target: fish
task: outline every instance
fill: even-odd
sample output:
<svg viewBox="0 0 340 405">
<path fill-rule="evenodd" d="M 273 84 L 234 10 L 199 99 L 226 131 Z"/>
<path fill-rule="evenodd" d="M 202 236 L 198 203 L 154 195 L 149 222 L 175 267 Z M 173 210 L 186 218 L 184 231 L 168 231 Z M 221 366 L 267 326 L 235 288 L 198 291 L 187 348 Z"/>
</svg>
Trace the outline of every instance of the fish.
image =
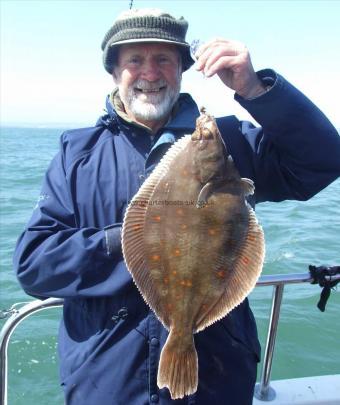
<svg viewBox="0 0 340 405">
<path fill-rule="evenodd" d="M 158 388 L 167 387 L 173 400 L 196 392 L 198 385 L 198 357 L 193 336 L 224 317 L 244 300 L 254 287 L 261 273 L 265 251 L 264 232 L 246 198 L 254 193 L 254 184 L 252 180 L 241 177 L 223 141 L 214 117 L 202 110 L 193 133 L 183 136 L 172 145 L 140 188 L 129 204 L 124 217 L 122 229 L 122 249 L 125 263 L 141 295 L 169 333 L 160 355 L 157 378 Z"/>
</svg>

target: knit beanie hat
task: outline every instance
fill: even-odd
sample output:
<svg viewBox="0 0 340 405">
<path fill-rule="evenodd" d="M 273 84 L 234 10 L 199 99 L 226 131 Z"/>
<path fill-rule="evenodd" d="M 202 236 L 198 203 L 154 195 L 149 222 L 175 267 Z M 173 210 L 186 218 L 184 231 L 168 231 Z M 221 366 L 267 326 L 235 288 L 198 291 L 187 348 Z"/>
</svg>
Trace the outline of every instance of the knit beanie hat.
<svg viewBox="0 0 340 405">
<path fill-rule="evenodd" d="M 119 45 L 131 43 L 156 42 L 173 44 L 177 45 L 182 57 L 182 67 L 183 71 L 187 70 L 194 62 L 190 53 L 190 45 L 185 41 L 185 37 L 188 27 L 187 21 L 182 17 L 178 19 L 158 9 L 131 9 L 120 14 L 110 29 L 106 34 L 102 42 L 101 47 L 103 51 L 103 63 L 107 72 L 111 74 L 114 66 L 116 62 L 117 52 Z"/>
</svg>

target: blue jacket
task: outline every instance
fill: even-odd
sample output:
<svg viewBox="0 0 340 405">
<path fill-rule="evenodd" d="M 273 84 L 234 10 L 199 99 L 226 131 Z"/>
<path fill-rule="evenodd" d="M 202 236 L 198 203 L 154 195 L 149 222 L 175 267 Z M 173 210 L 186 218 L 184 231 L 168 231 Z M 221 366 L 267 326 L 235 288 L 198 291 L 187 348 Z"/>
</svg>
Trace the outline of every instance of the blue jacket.
<svg viewBox="0 0 340 405">
<path fill-rule="evenodd" d="M 97 404 L 99 400 L 106 405 L 140 405 L 152 403 L 169 404 L 250 404 L 260 350 L 254 319 L 246 300 L 221 321 L 194 336 L 199 358 L 199 386 L 196 395 L 172 402 L 166 389 L 158 390 L 156 382 L 159 354 L 168 334 L 143 301 L 133 283 L 123 261 L 120 244 L 120 229 L 126 207 L 146 177 L 172 143 L 184 134 L 193 132 L 196 118 L 199 114 L 197 107 L 189 95 L 183 94 L 179 100 L 178 114 L 157 134 L 153 142 L 145 129 L 128 123 L 118 116 L 108 101 L 108 114 L 100 118 L 95 127 L 67 131 L 62 135 L 60 151 L 51 163 L 45 177 L 39 202 L 25 230 L 18 241 L 14 257 L 14 267 L 23 289 L 29 294 L 40 298 L 63 297 L 65 301 L 59 335 L 60 373 L 67 404 Z M 259 77 L 274 85 L 269 92 L 253 100 L 245 100 L 235 95 L 236 99 L 260 124 L 262 128 L 256 128 L 248 122 L 240 122 L 234 117 L 218 118 L 218 123 L 227 147 L 241 175 L 254 180 L 256 193 L 252 202 L 279 201 L 289 199 L 306 200 L 340 176 L 340 137 L 328 120 L 307 98 L 280 76 L 270 70 L 259 72 Z"/>
</svg>

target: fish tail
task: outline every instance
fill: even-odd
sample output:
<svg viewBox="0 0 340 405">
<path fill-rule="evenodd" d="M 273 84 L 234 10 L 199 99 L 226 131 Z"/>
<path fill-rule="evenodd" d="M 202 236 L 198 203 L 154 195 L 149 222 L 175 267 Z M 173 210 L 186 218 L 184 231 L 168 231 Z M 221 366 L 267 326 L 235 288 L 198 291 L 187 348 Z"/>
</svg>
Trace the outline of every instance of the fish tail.
<svg viewBox="0 0 340 405">
<path fill-rule="evenodd" d="M 161 352 L 157 380 L 157 384 L 160 389 L 166 387 L 169 389 L 172 399 L 182 398 L 185 395 L 193 394 L 197 390 L 198 380 L 198 361 L 197 354 L 194 343 L 193 335 L 189 332 L 186 336 L 182 336 L 171 330 L 167 340 Z"/>
</svg>

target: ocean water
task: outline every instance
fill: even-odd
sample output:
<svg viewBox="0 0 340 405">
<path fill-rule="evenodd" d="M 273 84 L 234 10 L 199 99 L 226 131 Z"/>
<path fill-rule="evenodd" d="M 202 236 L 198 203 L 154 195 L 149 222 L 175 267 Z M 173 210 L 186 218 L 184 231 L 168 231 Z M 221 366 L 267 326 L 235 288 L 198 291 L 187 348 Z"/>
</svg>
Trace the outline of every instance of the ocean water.
<svg viewBox="0 0 340 405">
<path fill-rule="evenodd" d="M 16 240 L 30 216 L 39 194 L 42 177 L 51 159 L 58 149 L 59 136 L 63 130 L 44 128 L 1 128 L 0 142 L 0 309 L 8 308 L 15 303 L 33 300 L 20 289 L 13 273 L 11 261 Z M 257 215 L 264 229 L 266 240 L 266 254 L 264 274 L 303 273 L 308 272 L 308 265 L 340 265 L 340 178 L 334 183 L 307 202 L 264 203 L 257 206 Z M 340 299 L 339 291 L 333 291 L 325 312 L 321 313 L 316 306 L 321 291 L 318 286 L 306 284 L 285 286 L 272 373 L 272 379 L 289 378 L 340 373 L 340 319 L 339 315 Z M 63 398 L 58 379 L 58 361 L 56 353 L 57 342 L 56 337 L 61 309 L 50 309 L 31 316 L 20 324 L 11 337 L 9 348 L 9 405 L 63 405 Z M 265 343 L 272 293 L 272 287 L 257 287 L 249 297 L 257 320 L 262 348 Z M 4 320 L 0 320 L 0 327 L 4 324 Z"/>
</svg>

